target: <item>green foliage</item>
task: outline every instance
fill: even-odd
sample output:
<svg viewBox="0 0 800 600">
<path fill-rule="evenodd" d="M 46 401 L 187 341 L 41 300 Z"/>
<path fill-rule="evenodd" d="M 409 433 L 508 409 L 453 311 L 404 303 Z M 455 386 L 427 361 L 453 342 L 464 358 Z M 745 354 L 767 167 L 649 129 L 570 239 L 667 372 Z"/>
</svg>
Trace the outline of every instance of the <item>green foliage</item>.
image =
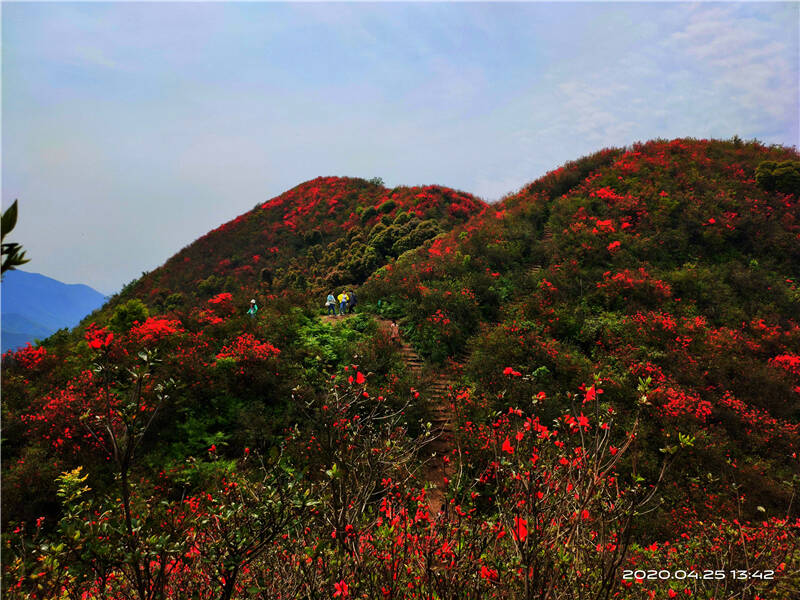
<svg viewBox="0 0 800 600">
<path fill-rule="evenodd" d="M 365 316 L 358 315 L 335 323 L 325 322 L 315 319 L 306 319 L 297 331 L 297 345 L 305 371 L 307 381 L 317 381 L 321 384 L 325 383 L 331 374 L 341 366 L 352 362 L 357 346 L 363 339 L 363 327 Z"/>
<path fill-rule="evenodd" d="M 210 297 L 222 292 L 225 285 L 225 282 L 223 278 L 217 275 L 212 274 L 205 279 L 200 281 L 197 286 L 198 291 L 205 297 Z"/>
<path fill-rule="evenodd" d="M 176 291 L 175 293 L 168 295 L 165 300 L 163 306 L 165 311 L 171 311 L 175 310 L 179 308 L 185 304 L 185 298 L 182 293 Z"/>
<path fill-rule="evenodd" d="M 141 300 L 135 298 L 117 306 L 109 322 L 112 331 L 122 333 L 130 330 L 134 323 L 142 323 L 149 317 L 149 312 L 147 308 Z"/>
<path fill-rule="evenodd" d="M 756 181 L 760 186 L 769 191 L 777 191 L 789 194 L 800 195 L 800 161 L 764 161 L 758 165 L 756 172 Z"/>
<path fill-rule="evenodd" d="M 361 214 L 361 220 L 364 224 L 379 214 L 378 213 L 374 206 L 370 206 L 365 209 Z"/>
<path fill-rule="evenodd" d="M 0 267 L 0 274 L 29 262 L 25 257 L 25 251 L 23 251 L 21 245 L 17 243 L 6 243 L 5 238 L 14 228 L 17 222 L 18 208 L 18 202 L 16 199 L 10 207 L 3 212 L 1 221 L 2 251 L 2 264 Z"/>
<path fill-rule="evenodd" d="M 317 228 L 306 232 L 303 237 L 305 245 L 312 246 L 321 242 L 322 242 L 323 238 L 322 232 Z"/>
<path fill-rule="evenodd" d="M 392 212 L 397 206 L 397 203 L 393 200 L 388 200 L 381 204 L 378 209 L 379 212 L 385 214 Z"/>
</svg>

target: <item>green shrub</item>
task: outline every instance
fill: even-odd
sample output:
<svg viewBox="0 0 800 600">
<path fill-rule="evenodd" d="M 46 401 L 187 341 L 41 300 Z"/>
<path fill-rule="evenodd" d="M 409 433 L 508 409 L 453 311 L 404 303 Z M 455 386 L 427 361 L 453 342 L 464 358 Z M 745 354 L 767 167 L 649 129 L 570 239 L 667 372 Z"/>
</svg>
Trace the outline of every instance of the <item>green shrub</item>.
<svg viewBox="0 0 800 600">
<path fill-rule="evenodd" d="M 115 332 L 119 333 L 128 332 L 135 322 L 142 323 L 149 317 L 149 312 L 146 306 L 139 299 L 134 298 L 121 305 L 117 306 L 110 320 L 110 328 Z"/>
</svg>

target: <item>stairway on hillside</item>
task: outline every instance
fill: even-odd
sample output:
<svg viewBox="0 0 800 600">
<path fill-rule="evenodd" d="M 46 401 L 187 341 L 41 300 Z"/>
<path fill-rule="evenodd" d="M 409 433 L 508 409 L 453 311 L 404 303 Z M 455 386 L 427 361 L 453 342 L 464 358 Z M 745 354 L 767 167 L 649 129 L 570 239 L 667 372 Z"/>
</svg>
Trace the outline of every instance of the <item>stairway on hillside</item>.
<svg viewBox="0 0 800 600">
<path fill-rule="evenodd" d="M 445 484 L 454 474 L 454 456 L 457 452 L 453 423 L 454 408 L 450 398 L 450 393 L 454 383 L 450 374 L 444 369 L 431 376 L 427 375 L 424 368 L 425 362 L 408 342 L 401 337 L 398 341 L 400 354 L 407 368 L 420 383 L 420 394 L 429 402 L 431 429 L 435 439 L 424 447 L 422 459 L 426 459 L 425 479 L 436 486 L 428 493 L 429 504 L 434 515 L 443 509 Z M 391 331 L 391 320 L 376 318 L 379 325 L 385 331 Z M 327 322 L 334 322 L 352 315 L 337 316 L 325 315 L 320 318 Z M 467 358 L 467 353 L 463 352 L 455 360 L 455 364 L 463 364 Z"/>
<path fill-rule="evenodd" d="M 434 514 L 442 511 L 446 482 L 452 477 L 454 470 L 454 455 L 456 451 L 455 433 L 453 425 L 453 406 L 449 396 L 454 382 L 447 372 L 441 371 L 430 377 L 425 377 L 424 362 L 411 345 L 401 337 L 399 341 L 401 357 L 412 374 L 423 383 L 420 393 L 429 403 L 432 429 L 435 439 L 424 448 L 426 459 L 425 479 L 436 486 L 428 495 L 430 507 Z M 387 330 L 391 328 L 391 321 L 379 320 L 380 325 Z"/>
</svg>

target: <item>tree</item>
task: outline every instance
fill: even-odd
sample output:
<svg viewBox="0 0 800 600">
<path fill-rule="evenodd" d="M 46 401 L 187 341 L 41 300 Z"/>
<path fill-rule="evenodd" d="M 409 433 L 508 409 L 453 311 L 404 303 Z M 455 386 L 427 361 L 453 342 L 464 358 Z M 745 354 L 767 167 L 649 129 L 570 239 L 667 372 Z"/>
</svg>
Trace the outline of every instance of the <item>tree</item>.
<svg viewBox="0 0 800 600">
<path fill-rule="evenodd" d="M 123 333 L 129 331 L 135 322 L 143 323 L 149 315 L 149 312 L 144 304 L 138 299 L 132 299 L 125 303 L 117 306 L 110 321 L 110 326 L 113 331 L 117 333 Z"/>
<path fill-rule="evenodd" d="M 777 191 L 792 194 L 800 194 L 800 162 L 796 161 L 784 161 L 780 162 L 770 161 L 763 161 L 758 166 L 756 170 L 756 181 L 760 186 L 769 191 Z"/>
<path fill-rule="evenodd" d="M 5 238 L 14 228 L 17 222 L 18 210 L 18 202 L 16 199 L 7 210 L 3 212 L 1 221 L 2 251 L 2 265 L 0 273 L 4 273 L 8 270 L 12 270 L 21 265 L 30 261 L 25 258 L 25 252 L 20 244 L 16 243 L 6 243 Z"/>
</svg>

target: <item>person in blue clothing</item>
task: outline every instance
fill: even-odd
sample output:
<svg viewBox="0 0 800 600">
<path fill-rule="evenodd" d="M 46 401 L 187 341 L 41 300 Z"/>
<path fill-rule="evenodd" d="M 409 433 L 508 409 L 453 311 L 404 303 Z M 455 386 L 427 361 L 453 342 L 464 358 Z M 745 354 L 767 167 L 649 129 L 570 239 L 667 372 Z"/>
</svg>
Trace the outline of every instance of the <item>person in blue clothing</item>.
<svg viewBox="0 0 800 600">
<path fill-rule="evenodd" d="M 349 297 L 348 303 L 347 305 L 348 313 L 353 313 L 353 310 L 357 303 L 357 298 L 355 294 L 352 290 L 351 290 L 347 292 L 347 293 Z"/>
<path fill-rule="evenodd" d="M 336 300 L 333 294 L 328 294 L 325 305 L 328 307 L 328 315 L 337 315 Z"/>
<path fill-rule="evenodd" d="M 258 307 L 256 303 L 255 299 L 251 299 L 250 306 L 247 312 L 247 313 L 251 318 L 255 318 L 256 315 L 258 310 Z"/>
</svg>

